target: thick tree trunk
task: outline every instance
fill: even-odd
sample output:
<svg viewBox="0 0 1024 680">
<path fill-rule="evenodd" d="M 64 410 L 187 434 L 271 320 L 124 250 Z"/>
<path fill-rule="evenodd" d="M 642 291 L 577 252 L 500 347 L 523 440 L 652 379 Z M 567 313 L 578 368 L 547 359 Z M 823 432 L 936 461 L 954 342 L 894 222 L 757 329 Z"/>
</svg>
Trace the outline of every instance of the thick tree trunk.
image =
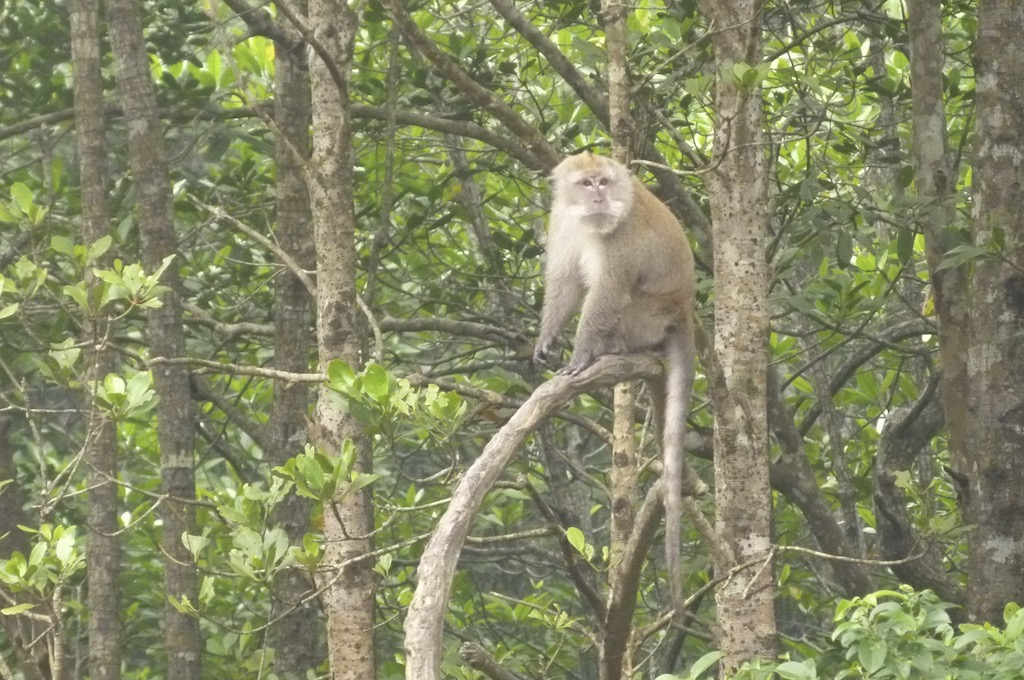
<svg viewBox="0 0 1024 680">
<path fill-rule="evenodd" d="M 279 244 L 303 269 L 314 267 L 315 257 L 309 200 L 303 177 L 303 162 L 309 155 L 310 95 L 305 45 L 297 33 L 292 44 L 275 43 L 275 123 L 280 136 L 276 141 L 277 184 L 276 237 Z M 319 601 L 310 598 L 315 586 L 303 571 L 295 569 L 281 573 L 275 583 L 275 601 L 284 611 L 292 610 L 272 628 L 272 646 L 275 650 L 275 671 L 281 677 L 305 677 L 320 664 L 325 655 Z M 312 297 L 300 278 L 284 269 L 276 279 L 274 368 L 289 372 L 308 371 L 312 347 Z M 305 425 L 310 399 L 309 389 L 304 385 L 279 383 L 275 387 L 274 401 L 267 426 L 268 462 L 272 465 L 281 465 L 302 451 L 305 440 Z M 300 544 L 309 526 L 310 502 L 291 493 L 277 508 L 273 521 L 283 526 L 292 544 Z"/>
<path fill-rule="evenodd" d="M 87 463 L 88 511 L 87 577 L 88 591 L 88 641 L 89 675 L 96 680 L 117 680 L 121 665 L 119 605 L 120 545 L 118 535 L 118 509 L 116 427 L 96 406 L 91 406 L 85 453 Z M 82 242 L 90 244 L 109 234 L 110 217 L 107 199 L 104 127 L 104 108 L 99 29 L 99 0 L 71 0 L 70 9 L 74 91 L 75 124 L 81 188 L 82 222 Z M 88 384 L 99 384 L 116 364 L 110 347 L 105 347 L 107 324 L 104 318 L 89 319 L 92 349 L 89 355 Z M 94 278 L 91 270 L 85 273 L 88 281 Z"/>
<path fill-rule="evenodd" d="M 348 85 L 358 18 L 342 0 L 311 0 L 310 5 L 310 24 L 316 27 L 316 38 L 326 54 L 314 56 L 310 64 L 312 92 L 313 146 L 309 188 L 317 253 L 317 335 L 320 364 L 325 370 L 329 361 L 338 359 L 357 367 L 359 362 L 356 317 L 356 288 L 355 219 L 353 201 L 353 155 Z M 356 559 L 372 550 L 373 513 L 369 489 L 349 492 L 341 501 L 324 510 L 325 558 L 321 580 L 326 589 L 323 596 L 328 628 L 328 651 L 333 679 L 370 680 L 375 677 L 374 622 L 375 618 L 373 561 Z M 353 439 L 357 450 L 356 470 L 369 473 L 371 464 L 368 447 L 348 414 L 341 410 L 326 387 L 322 387 L 314 415 L 317 446 L 329 455 L 338 455 L 345 440 Z"/>
<path fill-rule="evenodd" d="M 166 257 L 176 252 L 176 236 L 172 215 L 172 190 L 147 52 L 144 45 L 138 0 L 107 0 L 107 18 L 115 59 L 118 92 L 127 125 L 131 171 L 138 201 L 136 218 L 141 240 L 141 259 L 147 271 L 156 271 Z M 196 497 L 193 454 L 194 422 L 188 372 L 185 366 L 163 364 L 153 371 L 154 387 L 161 400 L 157 406 L 158 434 L 161 456 L 162 493 L 169 497 L 160 506 L 163 529 L 161 548 L 164 554 L 166 597 L 198 603 L 197 575 L 191 555 L 182 542 L 183 533 L 194 533 L 195 510 L 188 502 Z M 171 289 L 162 296 L 162 306 L 149 311 L 147 334 L 152 356 L 174 358 L 186 356 L 178 269 L 172 265 L 165 271 L 162 282 Z M 165 639 L 169 680 L 190 680 L 200 677 L 200 640 L 198 618 L 181 613 L 168 602 L 165 607 Z"/>
<path fill-rule="evenodd" d="M 713 44 L 718 72 L 715 100 L 715 160 L 710 185 L 714 239 L 715 302 L 715 350 L 721 369 L 722 384 L 714 391 L 715 426 L 714 431 L 716 512 L 716 532 L 730 547 L 737 564 L 768 557 L 771 545 L 771 493 L 769 481 L 767 410 L 769 315 L 766 252 L 767 218 L 767 178 L 760 83 L 735 80 L 736 65 L 757 66 L 761 60 L 761 2 L 757 0 L 701 0 L 702 11 L 714 22 Z M 770 564 L 739 572 L 716 591 L 720 649 L 727 654 L 721 666 L 726 674 L 748 659 L 775 654 L 774 579 Z"/>
<path fill-rule="evenodd" d="M 979 9 L 979 32 L 976 49 L 977 117 L 974 181 L 974 243 L 998 246 L 1000 256 L 976 261 L 970 296 L 970 341 L 967 371 L 968 393 L 967 434 L 964 459 L 957 461 L 957 470 L 966 481 L 963 497 L 966 523 L 974 527 L 969 539 L 968 582 L 968 612 L 971 619 L 1000 623 L 1006 602 L 1024 602 L 1024 468 L 1024 389 L 1020 386 L 1024 370 L 1024 239 L 1024 81 L 1024 53 L 1019 44 L 1024 25 L 1024 5 L 1017 0 L 982 0 Z"/>
</svg>

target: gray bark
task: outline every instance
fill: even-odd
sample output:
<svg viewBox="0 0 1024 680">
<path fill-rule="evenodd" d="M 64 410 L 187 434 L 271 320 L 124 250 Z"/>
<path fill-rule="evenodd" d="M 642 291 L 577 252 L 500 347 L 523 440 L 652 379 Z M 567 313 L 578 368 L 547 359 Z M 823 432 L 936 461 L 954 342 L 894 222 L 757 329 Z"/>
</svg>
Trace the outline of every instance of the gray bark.
<svg viewBox="0 0 1024 680">
<path fill-rule="evenodd" d="M 343 0 L 311 0 L 309 20 L 321 49 L 310 61 L 313 134 L 312 158 L 308 177 L 316 248 L 317 274 L 317 341 L 321 369 L 337 358 L 356 368 L 360 360 L 356 316 L 356 289 L 355 216 L 353 202 L 353 151 L 348 89 L 358 18 Z M 372 550 L 373 513 L 369 489 L 351 492 L 324 510 L 324 563 L 319 578 L 326 589 L 322 596 L 327 618 L 327 641 L 331 675 L 335 680 L 372 680 L 375 676 L 374 622 L 375 618 L 373 560 L 357 560 Z M 328 455 L 338 455 L 345 440 L 352 439 L 357 449 L 356 471 L 370 472 L 369 448 L 349 415 L 339 408 L 326 386 L 321 388 L 314 415 L 315 444 Z"/>
<path fill-rule="evenodd" d="M 303 270 L 313 269 L 315 258 L 309 201 L 303 176 L 305 159 L 309 157 L 310 90 L 305 47 L 299 36 L 285 25 L 286 41 L 275 42 L 275 124 L 278 137 L 275 141 L 276 175 L 276 241 Z M 271 628 L 271 645 L 275 651 L 275 670 L 278 676 L 304 678 L 318 667 L 326 655 L 319 600 L 310 596 L 316 587 L 308 575 L 298 568 L 280 573 L 274 583 L 275 615 L 287 614 Z M 276 279 L 274 310 L 274 369 L 297 373 L 308 370 L 313 345 L 312 322 L 312 297 L 303 282 L 283 263 Z M 304 384 L 286 384 L 275 382 L 274 399 L 266 429 L 267 461 L 272 466 L 281 465 L 302 451 L 306 440 L 305 423 L 311 398 L 310 389 Z M 300 545 L 309 527 L 311 503 L 292 493 L 276 508 L 272 521 L 284 529 L 293 545 Z"/>
<path fill-rule="evenodd" d="M 966 523 L 974 527 L 969 539 L 968 580 L 968 613 L 973 620 L 1001 623 L 1005 603 L 1024 601 L 1024 475 L 1024 390 L 1020 389 L 1024 366 L 1024 212 L 1024 80 L 1024 53 L 1018 39 L 1024 27 L 1024 6 L 1016 0 L 982 0 L 979 9 L 979 33 L 976 45 L 977 115 L 973 211 L 975 244 L 993 244 L 1001 256 L 976 260 L 970 295 L 970 343 L 967 362 L 967 432 L 965 454 L 956 467 L 966 483 L 962 499 Z"/>
<path fill-rule="evenodd" d="M 472 523 L 486 495 L 525 439 L 549 416 L 576 395 L 593 388 L 640 377 L 651 378 L 659 374 L 660 368 L 654 357 L 647 355 L 603 356 L 577 377 L 557 376 L 540 386 L 488 443 L 481 454 L 460 479 L 447 508 L 423 552 L 418 571 L 418 583 L 405 622 L 406 676 L 407 680 L 441 680 L 444 620 L 458 559 Z M 642 558 L 643 552 L 636 547 L 651 540 L 658 515 L 655 511 L 647 518 L 637 518 L 634 544 L 623 552 L 631 558 Z M 612 592 L 609 610 L 631 613 L 636 601 L 634 584 Z M 624 573 L 639 574 L 639 563 L 623 569 Z M 653 502 L 644 507 L 658 506 Z"/>
<path fill-rule="evenodd" d="M 137 0 L 108 0 L 106 7 L 109 30 L 115 58 L 117 86 L 128 130 L 129 158 L 137 199 L 136 219 L 140 233 L 142 262 L 147 271 L 156 271 L 166 257 L 176 252 L 177 240 L 173 222 L 172 188 L 162 137 L 163 133 L 142 32 L 140 5 Z M 153 369 L 154 388 L 161 399 L 156 407 L 161 461 L 162 492 L 169 499 L 160 505 L 162 527 L 161 548 L 165 557 L 165 596 L 198 603 L 198 580 L 191 554 L 182 543 L 182 534 L 195 532 L 195 508 L 188 502 L 196 498 L 193 454 L 194 418 L 187 366 L 168 363 Z M 162 297 L 162 306 L 149 311 L 147 330 L 149 347 L 153 357 L 178 358 L 186 355 L 182 318 L 181 287 L 177 268 L 173 264 L 165 271 L 162 283 L 170 288 Z M 169 680 L 192 680 L 200 676 L 201 641 L 198 618 L 180 612 L 169 602 L 165 605 L 164 630 Z"/>
<path fill-rule="evenodd" d="M 715 329 L 714 348 L 721 371 L 712 394 L 715 414 L 714 447 L 715 453 L 716 533 L 729 547 L 737 564 L 768 557 L 771 547 L 771 496 L 769 473 L 767 411 L 767 371 L 769 328 L 768 279 L 765 248 L 767 244 L 767 173 L 760 84 L 740 84 L 725 76 L 736 63 L 754 67 L 761 62 L 761 2 L 757 0 L 701 0 L 700 7 L 715 26 L 712 38 L 719 73 L 715 93 L 715 170 L 710 177 L 715 273 Z M 720 667 L 726 674 L 752 658 L 775 655 L 774 578 L 770 565 L 765 568 L 741 571 L 717 590 L 718 646 L 726 655 Z M 724 570 L 735 565 L 717 565 Z"/>
<path fill-rule="evenodd" d="M 96 680 L 118 680 L 121 668 L 119 584 L 120 566 L 120 541 L 116 534 L 118 525 L 116 425 L 95 406 L 90 406 L 84 456 L 87 462 L 88 512 L 87 574 L 88 594 L 88 645 L 89 675 Z M 75 126 L 81 187 L 82 221 L 82 242 L 90 244 L 109 234 L 110 215 L 107 198 L 104 127 L 104 108 L 99 29 L 100 9 L 98 0 L 72 0 L 70 4 L 71 37 L 74 83 Z M 87 319 L 90 347 L 87 385 L 99 383 L 116 367 L 111 347 L 105 347 L 108 326 L 106 318 Z M 87 280 L 93 283 L 94 277 L 91 270 L 86 273 Z"/>
</svg>

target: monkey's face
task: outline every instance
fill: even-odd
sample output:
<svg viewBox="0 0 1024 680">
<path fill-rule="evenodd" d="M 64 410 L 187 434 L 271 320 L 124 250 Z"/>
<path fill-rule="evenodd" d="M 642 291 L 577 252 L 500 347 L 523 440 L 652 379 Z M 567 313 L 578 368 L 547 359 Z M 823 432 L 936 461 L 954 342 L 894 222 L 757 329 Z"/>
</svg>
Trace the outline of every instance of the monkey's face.
<svg viewBox="0 0 1024 680">
<path fill-rule="evenodd" d="M 633 188 L 631 178 L 624 167 L 605 158 L 589 154 L 583 154 L 565 159 L 552 174 L 556 202 L 569 211 L 577 218 L 603 230 L 616 225 L 627 212 L 632 202 Z"/>
<path fill-rule="evenodd" d="M 588 213 L 594 215 L 609 215 L 612 207 L 611 190 L 613 178 L 603 175 L 584 176 L 577 180 L 578 191 L 581 207 Z"/>
</svg>

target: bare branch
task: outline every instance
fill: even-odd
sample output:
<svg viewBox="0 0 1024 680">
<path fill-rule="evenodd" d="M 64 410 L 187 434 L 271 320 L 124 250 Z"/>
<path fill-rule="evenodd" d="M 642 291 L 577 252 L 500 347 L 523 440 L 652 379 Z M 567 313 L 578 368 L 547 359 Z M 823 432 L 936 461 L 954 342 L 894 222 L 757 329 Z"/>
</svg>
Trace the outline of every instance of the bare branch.
<svg viewBox="0 0 1024 680">
<path fill-rule="evenodd" d="M 383 0 L 382 4 L 386 7 L 398 27 L 414 47 L 426 58 L 465 95 L 474 103 L 486 110 L 524 142 L 529 150 L 538 155 L 546 170 L 553 168 L 559 161 L 559 155 L 555 152 L 536 128 L 528 123 L 507 104 L 492 92 L 478 83 L 449 56 L 443 53 L 412 18 L 399 0 Z"/>
<path fill-rule="evenodd" d="M 252 7 L 244 0 L 223 0 L 224 4 L 228 6 L 246 25 L 252 34 L 267 37 L 292 49 L 302 43 L 297 43 L 293 36 L 289 35 L 264 9 L 266 2 L 257 7 Z"/>
<path fill-rule="evenodd" d="M 520 677 L 503 668 L 496 659 L 477 644 L 472 642 L 464 642 L 460 649 L 459 655 L 470 667 L 482 673 L 492 680 L 521 680 Z"/>
<path fill-rule="evenodd" d="M 251 227 L 219 207 L 208 205 L 194 198 L 193 202 L 211 214 L 215 220 L 226 220 L 237 229 L 255 240 L 276 255 L 290 270 L 303 285 L 312 298 L 316 298 L 316 291 L 315 284 L 305 270 L 296 262 L 294 258 L 276 243 Z"/>
<path fill-rule="evenodd" d="M 548 62 L 562 78 L 578 95 L 596 117 L 607 127 L 610 119 L 608 100 L 605 94 L 593 87 L 585 77 L 570 61 L 554 42 L 541 32 L 516 6 L 512 0 L 491 0 L 491 4 L 506 21 L 543 55 Z"/>
<path fill-rule="evenodd" d="M 202 372 L 225 373 L 275 379 L 291 382 L 323 382 L 326 378 L 325 374 L 315 373 L 296 373 L 254 366 L 247 366 L 186 357 L 173 358 L 155 357 L 146 362 L 148 367 L 163 365 L 183 365 L 200 367 Z"/>
<path fill-rule="evenodd" d="M 394 119 L 399 125 L 420 127 L 429 130 L 478 140 L 508 155 L 535 171 L 545 171 L 551 167 L 540 155 L 515 139 L 498 133 L 481 125 L 468 121 L 454 120 L 413 111 L 396 110 Z M 232 120 L 256 117 L 266 120 L 259 112 L 272 106 L 272 101 L 267 100 L 250 105 L 229 109 L 162 109 L 158 112 L 161 118 L 169 121 L 189 123 L 198 120 Z M 8 126 L 0 126 L 0 141 L 8 139 L 42 127 L 73 122 L 74 112 L 71 108 L 32 117 Z M 388 120 L 388 110 L 384 107 L 353 103 L 350 108 L 354 119 Z M 105 108 L 105 116 L 111 118 L 123 116 L 120 106 L 111 105 Z"/>
<path fill-rule="evenodd" d="M 659 371 L 658 361 L 651 355 L 603 356 L 592 367 L 575 377 L 558 375 L 538 387 L 523 405 L 489 442 L 480 456 L 465 473 L 454 491 L 448 508 L 426 547 L 420 561 L 419 580 L 405 623 L 406 638 L 405 645 L 408 655 L 407 677 L 414 677 L 420 680 L 439 680 L 444 616 L 459 555 L 473 520 L 487 492 L 526 439 L 547 417 L 576 395 L 594 387 L 611 385 L 641 375 L 653 375 Z"/>
</svg>

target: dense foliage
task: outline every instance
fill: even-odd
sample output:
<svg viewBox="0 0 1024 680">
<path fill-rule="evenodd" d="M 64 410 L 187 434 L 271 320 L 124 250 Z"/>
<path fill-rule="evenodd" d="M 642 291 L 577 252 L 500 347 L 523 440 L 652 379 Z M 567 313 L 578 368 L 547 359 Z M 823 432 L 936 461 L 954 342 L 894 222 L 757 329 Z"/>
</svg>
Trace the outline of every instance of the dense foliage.
<svg viewBox="0 0 1024 680">
<path fill-rule="evenodd" d="M 274 582 L 283 569 L 316 572 L 322 553 L 318 528 L 338 494 L 372 490 L 375 512 L 379 676 L 392 679 L 403 674 L 402 624 L 420 551 L 457 479 L 504 420 L 544 377 L 528 360 L 541 298 L 538 275 L 545 213 L 544 164 L 401 37 L 377 2 L 363 3 L 352 82 L 356 161 L 354 182 L 364 367 L 310 363 L 305 377 L 278 381 L 258 372 L 274 358 L 275 287 L 287 269 L 265 239 L 276 235 L 274 130 L 267 117 L 275 86 L 275 46 L 254 21 L 216 0 L 145 0 L 147 42 L 170 161 L 179 255 L 164 264 L 181 274 L 196 413 L 197 534 L 182 537 L 200 570 L 199 600 L 174 603 L 202 621 L 204 678 L 273 677 Z M 930 206 L 916 194 L 910 148 L 911 95 L 905 11 L 900 0 L 782 0 L 765 4 L 766 50 L 761 64 L 735 64 L 731 78 L 763 86 L 771 158 L 772 365 L 779 381 L 772 419 L 779 627 L 788 661 L 750 671 L 748 677 L 1009 678 L 1021 668 L 1021 610 L 1008 608 L 1005 628 L 958 626 L 927 587 L 963 605 L 964 531 L 941 422 L 893 445 L 885 439 L 934 400 L 937 378 L 934 306 L 919 220 Z M 54 0 L 9 0 L 0 11 L 0 479 L 9 478 L 0 496 L 5 616 L 37 614 L 48 628 L 38 646 L 58 635 L 75 668 L 86 672 L 88 593 L 84 591 L 87 485 L 82 450 L 97 417 L 117 424 L 124 678 L 161 678 L 161 559 L 157 507 L 162 503 L 152 373 L 160 364 L 146 343 L 146 310 L 160 304 L 160 272 L 141 268 L 135 189 L 125 158 L 126 130 L 112 93 L 106 122 L 112 218 L 109 239 L 82 240 L 66 11 Z M 608 394 L 586 397 L 535 436 L 487 498 L 460 563 L 451 598 L 445 671 L 452 678 L 480 678 L 457 656 L 459 642 L 475 641 L 521 677 L 592 677 L 592 616 L 580 594 L 580 581 L 599 587 L 609 566 Z M 434 45 L 562 152 L 607 147 L 607 124 L 579 88 L 605 86 L 604 32 L 587 2 L 518 3 L 520 11 L 569 58 L 582 82 L 575 87 L 488 3 L 416 2 L 413 18 Z M 642 3 L 628 15 L 637 141 L 684 175 L 668 201 L 681 213 L 681 195 L 707 215 L 705 179 L 711 154 L 714 69 L 705 22 L 692 0 Z M 944 94 L 957 197 L 947 250 L 948 267 L 999 256 L 1000 243 L 971 244 L 966 227 L 970 206 L 975 2 L 943 2 Z M 320 370 L 372 441 L 373 473 L 353 473 L 351 451 L 334 458 L 298 443 L 285 465 L 269 464 L 263 429 L 280 390 L 306 389 Z M 639 591 L 634 662 L 644 678 L 712 663 L 713 598 L 697 597 L 686 628 L 665 626 L 666 590 L 659 548 L 651 552 Z M 274 520 L 274 509 L 291 492 L 314 502 L 307 538 L 294 542 Z M 706 380 L 700 377 L 692 423 L 697 466 L 708 477 L 711 421 Z M 719 576 L 695 532 L 685 542 L 686 591 L 694 594 Z M 710 328 L 707 220 L 689 225 L 700 263 L 702 318 Z M 938 584 L 871 560 L 918 558 L 927 547 L 943 575 Z M 114 348 L 118 371 L 90 386 L 87 353 L 98 344 Z M 825 524 L 859 565 L 830 561 L 819 528 Z M 637 424 L 646 463 L 657 459 L 657 447 L 642 415 Z M 106 338 L 86 335 L 98 317 L 110 321 Z M 904 518 L 880 517 L 879 504 L 907 509 Z M 895 532 L 893 522 L 909 551 L 891 556 Z M 264 20 L 281 18 L 271 5 L 251 11 Z M 2 657 L 27 641 L 5 640 Z"/>
</svg>

